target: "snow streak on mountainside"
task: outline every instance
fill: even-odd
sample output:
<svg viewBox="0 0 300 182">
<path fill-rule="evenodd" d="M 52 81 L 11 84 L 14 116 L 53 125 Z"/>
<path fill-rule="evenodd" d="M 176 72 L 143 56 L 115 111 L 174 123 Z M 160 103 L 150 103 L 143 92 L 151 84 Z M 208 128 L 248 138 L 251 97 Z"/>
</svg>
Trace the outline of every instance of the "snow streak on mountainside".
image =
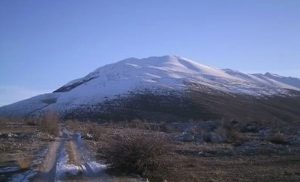
<svg viewBox="0 0 300 182">
<path fill-rule="evenodd" d="M 300 79 L 287 77 L 282 77 L 268 73 L 264 75 L 262 74 L 246 74 L 228 69 L 216 69 L 182 57 L 174 56 L 165 56 L 161 57 L 152 57 L 141 59 L 131 58 L 101 67 L 84 77 L 70 82 L 52 93 L 42 95 L 4 107 L 0 108 L 0 114 L 8 111 L 11 113 L 15 112 L 28 113 L 47 108 L 61 111 L 64 110 L 71 110 L 79 106 L 86 105 L 93 105 L 121 95 L 127 95 L 133 92 L 140 92 L 144 90 L 149 90 L 155 92 L 159 92 L 162 94 L 168 94 L 169 91 L 181 93 L 189 89 L 189 85 L 195 85 L 204 86 L 213 90 L 235 94 L 244 95 L 242 94 L 257 96 L 255 97 L 270 95 L 290 95 L 289 90 L 300 90 Z"/>
</svg>

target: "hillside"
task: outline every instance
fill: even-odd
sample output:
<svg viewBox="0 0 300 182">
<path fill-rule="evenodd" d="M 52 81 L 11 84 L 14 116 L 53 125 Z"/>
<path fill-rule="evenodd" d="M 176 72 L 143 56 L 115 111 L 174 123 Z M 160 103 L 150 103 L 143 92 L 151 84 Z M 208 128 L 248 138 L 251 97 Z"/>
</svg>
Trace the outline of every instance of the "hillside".
<svg viewBox="0 0 300 182">
<path fill-rule="evenodd" d="M 164 56 L 162 57 L 152 57 L 140 59 L 130 58 L 98 68 L 86 76 L 72 81 L 64 85 L 53 92 L 41 95 L 0 108 L 0 115 L 13 117 L 18 116 L 35 116 L 51 110 L 66 118 L 107 119 L 127 119 L 138 118 L 166 120 L 203 119 L 229 118 L 244 119 L 264 119 L 297 120 L 300 115 L 297 108 L 299 108 L 300 78 L 285 77 L 270 73 L 262 74 L 248 74 L 228 69 L 219 69 L 207 66 L 183 57 L 173 56 Z"/>
</svg>

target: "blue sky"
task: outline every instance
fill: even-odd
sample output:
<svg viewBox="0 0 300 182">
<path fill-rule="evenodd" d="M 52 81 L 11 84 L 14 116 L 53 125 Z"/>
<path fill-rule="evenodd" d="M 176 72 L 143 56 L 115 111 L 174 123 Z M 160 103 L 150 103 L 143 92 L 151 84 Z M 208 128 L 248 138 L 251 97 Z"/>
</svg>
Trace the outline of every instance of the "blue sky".
<svg viewBox="0 0 300 182">
<path fill-rule="evenodd" d="M 300 77 L 300 0 L 294 0 L 137 0 L 19 0 L 0 0 L 0 106 L 41 93 L 52 91 L 71 80 L 85 75 L 100 66 L 129 57 L 140 57 L 157 56 L 171 54 L 187 57 L 208 65 L 220 68 L 230 68 L 250 73 L 259 72 L 272 72 L 283 75 Z"/>
</svg>

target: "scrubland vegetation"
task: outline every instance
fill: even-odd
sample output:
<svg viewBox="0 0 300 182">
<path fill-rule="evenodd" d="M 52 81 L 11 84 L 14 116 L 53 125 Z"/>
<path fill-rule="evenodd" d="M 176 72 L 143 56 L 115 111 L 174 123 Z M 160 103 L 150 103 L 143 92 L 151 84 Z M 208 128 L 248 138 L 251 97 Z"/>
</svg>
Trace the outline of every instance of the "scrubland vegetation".
<svg viewBox="0 0 300 182">
<path fill-rule="evenodd" d="M 132 121 L 108 122 L 102 123 L 71 121 L 66 122 L 70 130 L 75 130 L 82 133 L 90 149 L 96 153 L 99 160 L 104 161 L 109 165 L 108 172 L 112 175 L 139 175 L 152 181 L 265 181 L 296 181 L 300 179 L 297 167 L 300 167 L 300 161 L 299 134 L 295 128 L 288 127 L 284 128 L 276 124 L 276 128 L 272 128 L 268 122 L 250 122 L 246 123 L 235 121 L 221 121 L 183 122 L 179 123 L 163 122 L 158 123 L 139 120 Z"/>
<path fill-rule="evenodd" d="M 114 137 L 106 149 L 103 150 L 103 156 L 106 161 L 110 166 L 112 170 L 126 174 L 137 174 L 142 176 L 142 177 L 159 179 L 163 180 L 164 175 L 168 174 L 168 157 L 170 157 L 170 148 L 166 138 L 161 135 L 157 134 L 141 133 L 137 133 L 133 132 L 133 133 L 122 134 L 121 136 Z"/>
<path fill-rule="evenodd" d="M 106 173 L 112 176 L 117 176 L 119 181 L 125 176 L 135 177 L 151 181 L 267 181 L 300 181 L 300 175 L 300 141 L 299 124 L 295 123 L 288 126 L 277 122 L 272 125 L 268 122 L 242 122 L 233 120 L 229 121 L 200 121 L 178 122 L 150 122 L 141 120 L 106 122 L 99 123 L 95 122 L 70 120 L 60 122 L 59 117 L 54 113 L 48 113 L 44 117 L 32 119 L 1 119 L 0 141 L 0 166 L 18 166 L 20 171 L 38 169 L 41 162 L 35 162 L 39 153 L 47 148 L 59 135 L 60 128 L 64 127 L 69 131 L 80 134 L 91 153 L 95 156 L 97 160 L 108 165 Z"/>
<path fill-rule="evenodd" d="M 59 133 L 59 117 L 57 113 L 53 112 L 48 112 L 43 116 L 38 119 L 38 123 L 37 124 L 39 125 L 39 129 L 44 132 L 45 132 L 54 136 L 57 136 Z"/>
</svg>

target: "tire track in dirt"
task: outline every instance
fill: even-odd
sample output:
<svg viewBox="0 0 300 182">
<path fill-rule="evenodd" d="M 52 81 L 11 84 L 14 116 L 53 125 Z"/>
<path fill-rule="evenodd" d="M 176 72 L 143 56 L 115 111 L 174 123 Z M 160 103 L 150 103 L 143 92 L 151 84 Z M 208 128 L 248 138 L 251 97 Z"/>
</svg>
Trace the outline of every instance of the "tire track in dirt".
<svg viewBox="0 0 300 182">
<path fill-rule="evenodd" d="M 56 168 L 58 159 L 58 155 L 57 154 L 62 150 L 65 139 L 66 141 L 66 136 L 67 135 L 63 134 L 62 135 L 56 138 L 55 141 L 54 141 L 49 144 L 48 151 L 44 160 L 38 172 L 38 174 L 34 181 L 39 182 L 50 182 L 55 181 L 56 172 Z"/>
<path fill-rule="evenodd" d="M 62 181 L 66 180 L 70 181 L 111 181 L 109 176 L 104 173 L 105 165 L 97 163 L 92 156 L 85 146 L 80 134 L 78 133 L 74 134 L 65 129 L 63 129 L 60 136 L 56 138 L 56 140 L 49 144 L 48 151 L 43 163 L 40 168 L 39 172 L 34 181 L 39 182 Z"/>
</svg>

